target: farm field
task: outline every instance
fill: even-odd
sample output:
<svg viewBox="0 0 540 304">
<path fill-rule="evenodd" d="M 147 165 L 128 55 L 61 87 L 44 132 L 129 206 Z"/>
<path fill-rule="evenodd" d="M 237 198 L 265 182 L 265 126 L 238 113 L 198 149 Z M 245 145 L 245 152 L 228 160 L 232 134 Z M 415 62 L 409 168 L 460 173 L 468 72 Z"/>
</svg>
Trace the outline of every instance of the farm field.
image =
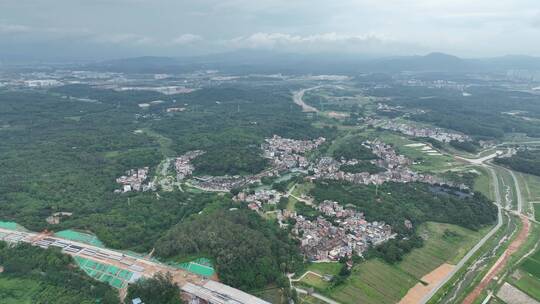
<svg viewBox="0 0 540 304">
<path fill-rule="evenodd" d="M 380 138 L 383 142 L 394 145 L 398 153 L 402 154 L 418 163 L 414 165 L 413 164 L 412 169 L 419 172 L 427 172 L 444 171 L 450 169 L 456 165 L 452 157 L 445 155 L 429 155 L 422 151 L 422 147 L 414 145 L 422 142 L 420 142 L 411 140 L 403 136 L 391 132 L 367 131 L 368 136 L 375 138 Z"/>
<path fill-rule="evenodd" d="M 329 296 L 341 303 L 364 303 L 368 304 L 383 303 L 396 303 L 412 287 L 419 281 L 416 278 L 401 270 L 397 266 L 388 264 L 378 259 L 373 259 L 354 267 L 351 275 L 344 284 L 332 290 L 328 293 Z"/>
<path fill-rule="evenodd" d="M 518 173 L 517 176 L 518 176 L 518 180 L 524 185 L 524 189 L 522 189 L 523 194 L 524 198 L 530 201 L 540 201 L 540 177 L 528 174 L 522 173 Z"/>
<path fill-rule="evenodd" d="M 317 290 L 323 291 L 327 288 L 329 287 L 330 283 L 326 281 L 324 281 L 321 277 L 311 273 L 309 273 L 304 276 L 300 282 L 301 285 L 305 285 L 308 287 L 312 287 L 316 289 Z"/>
<path fill-rule="evenodd" d="M 520 277 L 515 283 L 517 287 L 531 296 L 540 301 L 540 250 L 537 250 L 535 254 L 530 256 L 523 261 L 519 268 Z"/>
<path fill-rule="evenodd" d="M 456 264 L 477 241 L 485 234 L 489 227 L 479 231 L 473 231 L 454 225 L 439 223 L 429 222 L 419 227 L 419 233 L 425 240 L 423 247 L 412 251 L 400 262 L 394 265 L 388 264 L 379 259 L 371 259 L 354 267 L 351 275 L 344 284 L 331 290 L 327 290 L 324 294 L 342 303 L 396 303 L 406 294 L 408 290 L 420 281 L 422 277 L 444 263 Z M 332 263 L 311 264 L 308 270 L 321 274 L 330 273 L 339 270 L 339 265 L 335 263 L 336 267 L 331 268 Z M 324 281 L 319 279 L 317 285 L 313 283 L 313 287 L 320 289 L 319 283 Z M 305 280 L 302 284 L 309 285 L 310 280 Z"/>
<path fill-rule="evenodd" d="M 313 263 L 309 265 L 308 270 L 314 272 L 318 273 L 322 275 L 328 274 L 333 275 L 337 275 L 341 269 L 341 265 L 337 263 L 334 263 L 331 262 L 327 263 Z"/>
<path fill-rule="evenodd" d="M 471 248 L 486 234 L 490 227 L 485 228 L 479 231 L 474 231 L 454 225 L 429 222 L 419 228 L 419 233 L 425 240 L 423 247 L 412 252 L 398 265 L 402 269 L 418 278 L 420 278 L 445 262 L 456 265 L 459 261 L 467 252 Z"/>
<path fill-rule="evenodd" d="M 481 172 L 482 174 L 476 177 L 474 184 L 474 190 L 478 191 L 482 193 L 491 199 L 494 199 L 492 182 L 488 172 L 487 173 L 485 169 L 478 168 L 477 170 Z"/>
</svg>

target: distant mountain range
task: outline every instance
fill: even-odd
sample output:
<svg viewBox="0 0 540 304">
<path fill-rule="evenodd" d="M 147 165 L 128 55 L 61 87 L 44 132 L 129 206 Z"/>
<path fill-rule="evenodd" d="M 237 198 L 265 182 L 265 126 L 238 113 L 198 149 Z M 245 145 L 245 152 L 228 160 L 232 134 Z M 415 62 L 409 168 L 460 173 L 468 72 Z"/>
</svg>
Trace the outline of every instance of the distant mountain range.
<svg viewBox="0 0 540 304">
<path fill-rule="evenodd" d="M 478 59 L 465 59 L 442 53 L 433 53 L 423 56 L 412 56 L 373 58 L 339 54 L 313 54 L 307 55 L 252 51 L 238 51 L 238 52 L 192 57 L 173 58 L 169 57 L 139 57 L 105 61 L 85 65 L 86 68 L 125 72 L 171 73 L 176 72 L 186 72 L 204 69 L 217 69 L 223 71 L 261 73 L 353 73 L 372 72 L 391 73 L 404 71 L 419 72 L 441 72 L 452 73 L 475 72 L 502 72 L 513 69 L 526 70 L 540 70 L 540 57 L 520 56 L 508 56 Z"/>
</svg>

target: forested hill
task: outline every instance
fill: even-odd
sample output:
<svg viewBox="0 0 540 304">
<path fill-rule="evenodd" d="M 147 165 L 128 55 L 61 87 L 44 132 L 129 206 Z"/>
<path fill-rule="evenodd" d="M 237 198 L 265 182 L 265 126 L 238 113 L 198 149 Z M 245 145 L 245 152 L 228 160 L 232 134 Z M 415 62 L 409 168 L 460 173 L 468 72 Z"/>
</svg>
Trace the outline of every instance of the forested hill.
<svg viewBox="0 0 540 304">
<path fill-rule="evenodd" d="M 496 158 L 495 162 L 502 165 L 507 166 L 517 171 L 535 175 L 540 176 L 540 150 L 522 150 L 524 151 L 519 151 L 514 155 L 510 157 L 500 158 Z"/>
<path fill-rule="evenodd" d="M 404 219 L 408 219 L 417 225 L 427 221 L 432 221 L 450 223 L 474 230 L 493 223 L 497 216 L 497 207 L 481 193 L 461 193 L 459 190 L 420 183 L 401 183 L 387 182 L 377 187 L 373 185 L 356 185 L 344 182 L 332 181 L 317 182 L 316 186 L 311 192 L 317 201 L 321 202 L 325 200 L 336 200 L 343 204 L 351 204 L 357 207 L 365 213 L 367 219 L 371 221 L 384 221 L 392 225 L 393 229 L 398 232 L 408 232 L 403 223 Z"/>
<path fill-rule="evenodd" d="M 22 244 L 14 247 L 0 241 L 0 264 L 3 268 L 0 278 L 0 286 L 8 286 L 3 291 L 0 287 L 0 303 L 16 303 L 10 301 L 23 299 L 29 303 L 43 303 L 70 304 L 74 303 L 87 304 L 101 303 L 106 304 L 116 304 L 120 303 L 117 292 L 106 283 L 96 281 L 81 270 L 76 268 L 72 257 L 62 253 L 57 249 L 44 249 L 27 244 Z M 23 295 L 10 294 L 19 292 Z"/>
</svg>

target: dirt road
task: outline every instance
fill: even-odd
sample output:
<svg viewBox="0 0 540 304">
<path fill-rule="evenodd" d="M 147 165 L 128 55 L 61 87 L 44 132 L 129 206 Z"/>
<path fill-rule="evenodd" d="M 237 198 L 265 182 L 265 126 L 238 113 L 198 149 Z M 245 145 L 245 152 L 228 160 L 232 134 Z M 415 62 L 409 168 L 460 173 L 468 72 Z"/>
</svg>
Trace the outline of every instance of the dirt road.
<svg viewBox="0 0 540 304">
<path fill-rule="evenodd" d="M 489 284 L 504 268 L 508 262 L 509 258 L 521 247 L 526 240 L 528 236 L 530 229 L 530 222 L 526 216 L 520 215 L 520 217 L 523 226 L 520 232 L 516 238 L 509 246 L 484 277 L 481 281 L 476 287 L 465 299 L 462 303 L 465 304 L 472 304 L 476 300 Z"/>
<path fill-rule="evenodd" d="M 320 86 L 300 90 L 293 93 L 293 99 L 294 103 L 302 107 L 302 111 L 305 112 L 319 112 L 315 107 L 308 105 L 303 101 L 303 97 L 305 93 L 305 92 L 319 88 Z"/>
</svg>

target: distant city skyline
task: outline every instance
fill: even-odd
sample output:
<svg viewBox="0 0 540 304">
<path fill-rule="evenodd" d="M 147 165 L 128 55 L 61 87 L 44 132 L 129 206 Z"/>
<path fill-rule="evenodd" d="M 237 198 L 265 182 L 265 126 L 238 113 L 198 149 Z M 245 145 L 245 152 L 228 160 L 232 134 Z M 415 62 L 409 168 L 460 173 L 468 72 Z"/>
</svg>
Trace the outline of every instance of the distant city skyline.
<svg viewBox="0 0 540 304">
<path fill-rule="evenodd" d="M 434 51 L 449 53 L 463 57 L 487 57 L 517 54 L 540 56 L 540 26 L 540 4 L 537 0 L 464 1 L 411 0 L 407 1 L 344 0 L 332 2 L 319 0 L 221 0 L 94 0 L 90 1 L 76 0 L 3 0 L 0 4 L 0 58 L 67 59 L 102 59 L 149 55 L 156 56 L 181 56 L 227 52 L 243 49 L 275 51 L 297 53 L 345 53 L 374 56 L 425 54 Z"/>
</svg>

